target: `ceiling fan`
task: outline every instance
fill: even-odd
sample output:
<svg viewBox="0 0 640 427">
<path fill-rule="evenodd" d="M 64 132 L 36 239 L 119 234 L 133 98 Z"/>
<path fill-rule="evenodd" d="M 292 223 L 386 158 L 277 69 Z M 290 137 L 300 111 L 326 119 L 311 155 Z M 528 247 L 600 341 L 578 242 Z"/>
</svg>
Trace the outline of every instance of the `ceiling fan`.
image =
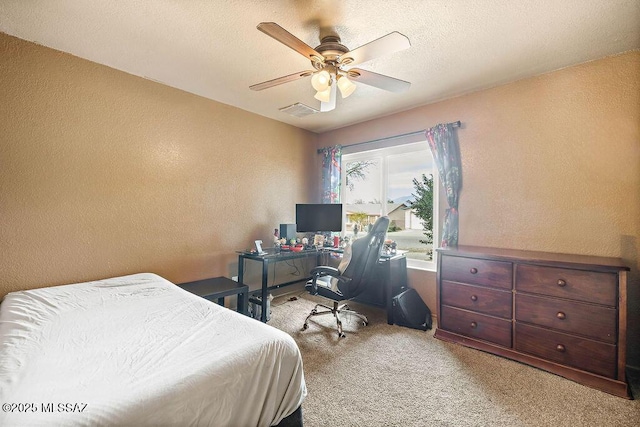
<svg viewBox="0 0 640 427">
<path fill-rule="evenodd" d="M 353 81 L 358 82 L 392 92 L 402 92 L 408 89 L 411 83 L 384 75 L 356 68 L 349 68 L 350 66 L 362 63 L 382 55 L 391 53 L 410 48 L 410 42 L 407 37 L 397 32 L 393 32 L 352 50 L 343 45 L 338 35 L 329 35 L 322 37 L 320 45 L 314 49 L 274 22 L 264 22 L 257 25 L 257 29 L 296 51 L 309 59 L 314 69 L 302 71 L 250 86 L 252 90 L 258 91 L 289 82 L 305 77 L 312 76 L 311 82 L 313 87 L 317 92 L 315 98 L 321 101 L 321 112 L 332 111 L 336 104 L 337 87 L 344 99 L 352 94 L 356 87 Z"/>
</svg>

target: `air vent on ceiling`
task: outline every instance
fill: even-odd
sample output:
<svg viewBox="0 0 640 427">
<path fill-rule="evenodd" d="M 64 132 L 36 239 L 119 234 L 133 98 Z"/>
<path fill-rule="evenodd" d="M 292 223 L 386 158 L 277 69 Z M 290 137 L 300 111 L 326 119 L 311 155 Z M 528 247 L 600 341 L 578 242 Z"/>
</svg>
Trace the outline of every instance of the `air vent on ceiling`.
<svg viewBox="0 0 640 427">
<path fill-rule="evenodd" d="M 298 102 L 289 106 L 278 109 L 285 113 L 292 115 L 296 117 L 304 117 L 309 115 L 314 114 L 319 112 L 319 110 L 315 109 L 304 104 Z"/>
</svg>

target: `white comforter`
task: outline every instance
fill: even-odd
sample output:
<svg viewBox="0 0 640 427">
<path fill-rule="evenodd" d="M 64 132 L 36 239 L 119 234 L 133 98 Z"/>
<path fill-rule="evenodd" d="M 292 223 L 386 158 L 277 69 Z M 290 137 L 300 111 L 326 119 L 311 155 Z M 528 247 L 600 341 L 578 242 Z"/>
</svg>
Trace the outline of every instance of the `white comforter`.
<svg viewBox="0 0 640 427">
<path fill-rule="evenodd" d="M 190 294 L 155 274 L 144 273 L 92 282 L 16 292 L 6 295 L 0 310 L 0 426 L 59 425 L 153 425 L 270 426 L 295 411 L 306 395 L 301 357 L 295 342 L 284 332 Z"/>
</svg>

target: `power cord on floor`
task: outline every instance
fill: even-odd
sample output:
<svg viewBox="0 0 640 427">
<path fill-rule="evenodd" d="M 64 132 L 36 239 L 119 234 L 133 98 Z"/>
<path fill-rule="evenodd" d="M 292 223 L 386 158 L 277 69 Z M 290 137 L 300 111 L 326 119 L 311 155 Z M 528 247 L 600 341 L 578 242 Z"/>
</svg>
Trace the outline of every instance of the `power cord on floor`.
<svg viewBox="0 0 640 427">
<path fill-rule="evenodd" d="M 280 306 L 290 302 L 297 301 L 301 296 L 306 294 L 308 292 L 304 291 L 302 291 L 294 295 L 287 297 L 286 296 L 286 295 L 279 297 L 275 298 L 274 301 L 278 301 L 274 304 L 272 301 L 272 306 Z"/>
</svg>

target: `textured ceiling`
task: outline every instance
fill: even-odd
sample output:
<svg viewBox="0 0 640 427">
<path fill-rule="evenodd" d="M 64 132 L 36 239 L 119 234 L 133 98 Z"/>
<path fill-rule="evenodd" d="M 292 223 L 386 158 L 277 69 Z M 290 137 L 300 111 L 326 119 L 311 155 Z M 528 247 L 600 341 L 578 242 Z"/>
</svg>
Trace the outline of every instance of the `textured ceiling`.
<svg viewBox="0 0 640 427">
<path fill-rule="evenodd" d="M 640 47 L 640 0 L 308 0 L 172 0 L 124 1 L 102 0 L 1 0 L 0 5 L 0 31 L 227 104 L 315 132 L 322 132 L 455 96 Z M 250 85 L 311 68 L 309 60 L 257 30 L 255 25 L 266 21 L 274 21 L 312 47 L 318 46 L 321 33 L 335 31 L 350 50 L 396 30 L 409 38 L 412 48 L 377 58 L 359 65 L 363 69 L 392 76 L 413 83 L 408 91 L 398 94 L 360 84 L 352 96 L 344 100 L 339 97 L 336 110 L 298 118 L 279 112 L 280 108 L 299 102 L 319 109 L 309 77 L 257 92 L 249 90 Z"/>
</svg>

